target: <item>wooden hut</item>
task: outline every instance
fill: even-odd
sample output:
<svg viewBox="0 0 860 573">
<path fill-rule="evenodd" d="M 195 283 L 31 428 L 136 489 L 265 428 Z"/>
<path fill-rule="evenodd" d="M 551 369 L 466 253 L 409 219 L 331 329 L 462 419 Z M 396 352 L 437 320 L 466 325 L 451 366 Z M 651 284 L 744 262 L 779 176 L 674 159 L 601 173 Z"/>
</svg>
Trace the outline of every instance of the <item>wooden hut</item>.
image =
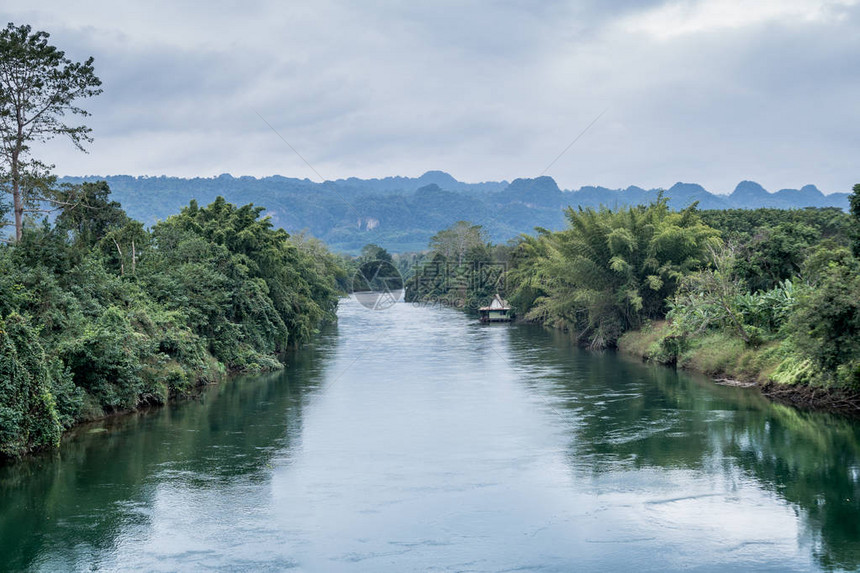
<svg viewBox="0 0 860 573">
<path fill-rule="evenodd" d="M 508 322 L 512 320 L 511 308 L 508 303 L 497 294 L 496 294 L 491 302 L 489 306 L 479 308 L 481 322 Z"/>
</svg>

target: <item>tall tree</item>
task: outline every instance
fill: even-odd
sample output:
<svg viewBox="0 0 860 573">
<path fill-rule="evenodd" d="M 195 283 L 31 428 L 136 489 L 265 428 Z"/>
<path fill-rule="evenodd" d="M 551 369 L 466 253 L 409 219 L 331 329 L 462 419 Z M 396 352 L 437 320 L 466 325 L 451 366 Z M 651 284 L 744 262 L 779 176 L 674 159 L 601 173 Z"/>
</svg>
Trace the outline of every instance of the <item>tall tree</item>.
<svg viewBox="0 0 860 573">
<path fill-rule="evenodd" d="M 29 25 L 16 26 L 10 22 L 5 29 L 0 30 L 0 156 L 2 160 L 2 183 L 12 195 L 12 208 L 14 215 L 16 241 L 22 237 L 23 214 L 27 204 L 44 196 L 51 180 L 49 175 L 51 167 L 32 157 L 30 144 L 44 142 L 58 136 L 66 136 L 80 151 L 85 151 L 84 144 L 92 141 L 90 128 L 84 125 L 72 125 L 64 119 L 70 115 L 88 116 L 89 112 L 77 106 L 76 101 L 100 94 L 101 81 L 95 76 L 92 56 L 84 62 L 74 62 L 65 57 L 64 52 L 48 44 L 49 33 L 39 31 L 33 32 Z"/>
<path fill-rule="evenodd" d="M 365 263 L 375 261 L 382 261 L 392 263 L 393 259 L 390 253 L 386 249 L 375 244 L 368 244 L 361 248 L 361 253 L 359 257 L 359 263 Z"/>
<path fill-rule="evenodd" d="M 853 250 L 856 257 L 860 258 L 860 183 L 853 186 L 853 191 L 849 198 L 850 212 L 853 217 L 854 222 L 853 229 Z"/>
<path fill-rule="evenodd" d="M 435 253 L 441 255 L 450 262 L 460 265 L 464 262 L 467 252 L 474 247 L 486 245 L 487 241 L 486 231 L 479 225 L 475 225 L 466 221 L 459 221 L 432 236 L 430 240 L 430 248 Z"/>
</svg>

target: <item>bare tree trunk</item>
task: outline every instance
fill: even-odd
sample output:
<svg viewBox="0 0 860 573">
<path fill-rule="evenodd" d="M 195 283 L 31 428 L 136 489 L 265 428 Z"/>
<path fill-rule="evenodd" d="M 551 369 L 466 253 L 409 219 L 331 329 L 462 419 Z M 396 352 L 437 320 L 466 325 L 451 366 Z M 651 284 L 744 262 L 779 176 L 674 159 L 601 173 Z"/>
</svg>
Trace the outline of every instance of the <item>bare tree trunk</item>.
<svg viewBox="0 0 860 573">
<path fill-rule="evenodd" d="M 124 268 L 123 255 L 120 247 L 116 239 L 113 239 L 114 242 L 118 251 L 120 258 L 121 277 L 122 276 L 124 276 Z"/>
<path fill-rule="evenodd" d="M 11 169 L 13 204 L 15 227 L 15 241 L 19 243 L 22 238 L 23 216 L 24 207 L 20 187 L 19 160 L 19 152 L 15 149 L 12 153 Z"/>
<path fill-rule="evenodd" d="M 23 203 L 20 194 L 19 185 L 18 181 L 13 181 L 13 197 L 14 209 L 15 231 L 15 241 L 19 243 L 22 238 L 23 216 Z"/>
</svg>

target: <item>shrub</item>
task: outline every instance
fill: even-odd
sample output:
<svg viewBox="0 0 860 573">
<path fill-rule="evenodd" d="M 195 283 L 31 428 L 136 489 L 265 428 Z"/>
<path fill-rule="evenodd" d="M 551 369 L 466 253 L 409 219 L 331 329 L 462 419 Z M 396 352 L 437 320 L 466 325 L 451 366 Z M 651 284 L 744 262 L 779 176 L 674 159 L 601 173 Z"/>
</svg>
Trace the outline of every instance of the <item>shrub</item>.
<svg viewBox="0 0 860 573">
<path fill-rule="evenodd" d="M 52 372 L 37 333 L 22 316 L 13 313 L 0 323 L 0 455 L 17 456 L 29 450 L 58 445 L 63 428 L 52 391 Z"/>
</svg>

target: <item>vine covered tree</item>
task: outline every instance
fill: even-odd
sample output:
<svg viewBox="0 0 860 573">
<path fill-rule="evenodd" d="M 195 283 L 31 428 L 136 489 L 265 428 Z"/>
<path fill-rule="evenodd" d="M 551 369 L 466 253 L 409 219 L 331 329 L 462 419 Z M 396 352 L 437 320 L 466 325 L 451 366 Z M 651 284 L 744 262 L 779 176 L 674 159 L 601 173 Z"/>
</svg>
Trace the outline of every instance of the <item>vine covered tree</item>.
<svg viewBox="0 0 860 573">
<path fill-rule="evenodd" d="M 23 215 L 28 205 L 46 196 L 52 183 L 49 166 L 32 156 L 31 144 L 44 142 L 58 136 L 65 136 L 80 150 L 85 151 L 84 144 L 92 141 L 90 127 L 69 123 L 66 118 L 73 115 L 88 116 L 88 112 L 77 105 L 77 101 L 101 94 L 101 82 L 94 72 L 92 56 L 83 62 L 74 62 L 66 57 L 64 52 L 48 43 L 49 34 L 41 31 L 34 32 L 29 25 L 17 26 L 10 22 L 0 33 L 0 149 L 2 184 L 11 195 L 16 241 L 22 238 Z"/>
</svg>

